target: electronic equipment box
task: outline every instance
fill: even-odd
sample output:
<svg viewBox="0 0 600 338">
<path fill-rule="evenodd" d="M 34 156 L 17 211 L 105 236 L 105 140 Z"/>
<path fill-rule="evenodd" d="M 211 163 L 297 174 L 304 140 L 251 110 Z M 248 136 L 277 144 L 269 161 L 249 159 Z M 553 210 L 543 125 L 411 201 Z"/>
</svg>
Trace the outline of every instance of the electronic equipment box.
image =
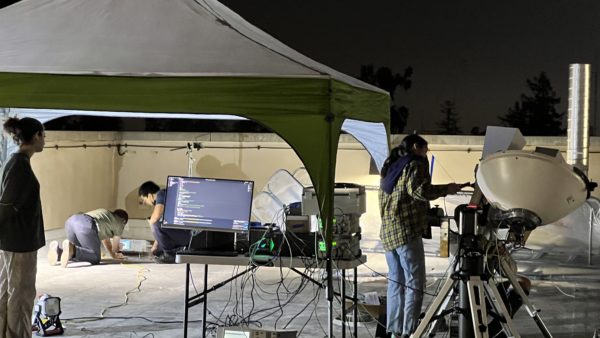
<svg viewBox="0 0 600 338">
<path fill-rule="evenodd" d="M 334 208 L 336 214 L 349 214 L 360 215 L 366 212 L 366 195 L 364 186 L 347 183 L 336 183 L 334 190 Z M 303 215 L 319 215 L 319 205 L 314 187 L 308 187 L 303 189 L 302 204 L 301 206 Z"/>
</svg>

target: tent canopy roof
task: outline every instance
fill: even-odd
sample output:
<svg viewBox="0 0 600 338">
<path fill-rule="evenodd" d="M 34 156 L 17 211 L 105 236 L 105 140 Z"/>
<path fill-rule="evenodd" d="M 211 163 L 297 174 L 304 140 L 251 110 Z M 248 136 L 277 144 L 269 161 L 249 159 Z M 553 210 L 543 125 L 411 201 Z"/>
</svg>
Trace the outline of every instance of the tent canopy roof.
<svg viewBox="0 0 600 338">
<path fill-rule="evenodd" d="M 295 51 L 249 23 L 235 13 L 216 1 L 188 0 L 97 0 L 89 1 L 47 0 L 25 0 L 0 11 L 0 41 L 4 42 L 0 54 L 0 72 L 142 76 L 211 76 L 326 77 L 345 82 L 353 86 L 385 94 L 383 90 L 360 81 L 325 66 Z"/>
<path fill-rule="evenodd" d="M 385 91 L 350 77 L 318 63 L 288 47 L 249 23 L 215 0 L 23 0 L 0 11 L 0 107 L 165 113 L 225 114 L 242 116 L 257 121 L 279 134 L 296 152 L 304 164 L 316 189 L 330 250 L 333 213 L 333 191 L 337 146 L 342 126 L 346 119 L 383 123 L 389 131 L 389 96 Z"/>
<path fill-rule="evenodd" d="M 306 119 L 339 119 L 338 126 L 347 118 L 384 124 L 385 129 L 389 123 L 389 95 L 383 90 L 336 71 L 297 52 L 251 24 L 216 0 L 24 0 L 0 10 L 0 84 L 0 107 L 19 108 L 40 108 L 124 112 L 228 114 L 254 119 L 281 134 L 267 119 L 275 116 L 295 119 L 304 115 Z M 387 149 L 372 151 L 368 139 L 388 139 L 380 128 L 366 139 L 359 139 L 371 153 L 387 153 Z M 374 156 L 379 167 L 383 161 Z"/>
</svg>

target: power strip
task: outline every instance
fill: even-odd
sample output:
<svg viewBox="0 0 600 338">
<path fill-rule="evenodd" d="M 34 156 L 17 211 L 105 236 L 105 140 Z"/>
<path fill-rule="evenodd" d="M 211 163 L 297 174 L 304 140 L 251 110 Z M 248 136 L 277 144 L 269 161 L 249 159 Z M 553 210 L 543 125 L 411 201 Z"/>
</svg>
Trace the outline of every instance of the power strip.
<svg viewBox="0 0 600 338">
<path fill-rule="evenodd" d="M 217 330 L 217 338 L 297 338 L 297 331 L 268 330 L 264 329 L 258 329 L 243 327 L 219 327 Z"/>
</svg>

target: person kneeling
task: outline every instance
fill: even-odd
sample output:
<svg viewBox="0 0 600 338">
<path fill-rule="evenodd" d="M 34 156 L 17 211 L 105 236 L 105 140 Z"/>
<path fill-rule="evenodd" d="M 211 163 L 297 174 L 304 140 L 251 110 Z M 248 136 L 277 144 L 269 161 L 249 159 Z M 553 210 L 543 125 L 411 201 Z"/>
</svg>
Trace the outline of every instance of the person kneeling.
<svg viewBox="0 0 600 338">
<path fill-rule="evenodd" d="M 125 210 L 119 209 L 112 212 L 106 209 L 97 209 L 89 212 L 74 214 L 67 219 L 65 223 L 65 229 L 67 237 L 62 244 L 62 248 L 59 247 L 57 241 L 51 242 L 49 246 L 48 259 L 50 265 L 55 265 L 60 261 L 61 267 L 66 267 L 69 261 L 86 262 L 93 264 L 99 264 L 101 259 L 101 243 L 104 245 L 111 258 L 119 260 L 126 259 L 119 250 L 120 238 L 128 221 L 128 215 Z"/>
</svg>

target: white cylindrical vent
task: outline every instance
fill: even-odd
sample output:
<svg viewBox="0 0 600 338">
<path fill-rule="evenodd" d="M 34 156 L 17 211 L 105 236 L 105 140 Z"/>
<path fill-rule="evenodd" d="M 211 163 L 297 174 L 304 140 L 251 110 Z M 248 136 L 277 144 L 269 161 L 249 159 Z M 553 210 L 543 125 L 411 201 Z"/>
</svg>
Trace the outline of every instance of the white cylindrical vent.
<svg viewBox="0 0 600 338">
<path fill-rule="evenodd" d="M 590 64 L 571 64 L 569 72 L 569 91 L 568 106 L 567 163 L 580 169 L 587 174 L 588 166 L 589 136 L 588 128 L 589 124 L 589 105 L 590 83 Z"/>
</svg>

